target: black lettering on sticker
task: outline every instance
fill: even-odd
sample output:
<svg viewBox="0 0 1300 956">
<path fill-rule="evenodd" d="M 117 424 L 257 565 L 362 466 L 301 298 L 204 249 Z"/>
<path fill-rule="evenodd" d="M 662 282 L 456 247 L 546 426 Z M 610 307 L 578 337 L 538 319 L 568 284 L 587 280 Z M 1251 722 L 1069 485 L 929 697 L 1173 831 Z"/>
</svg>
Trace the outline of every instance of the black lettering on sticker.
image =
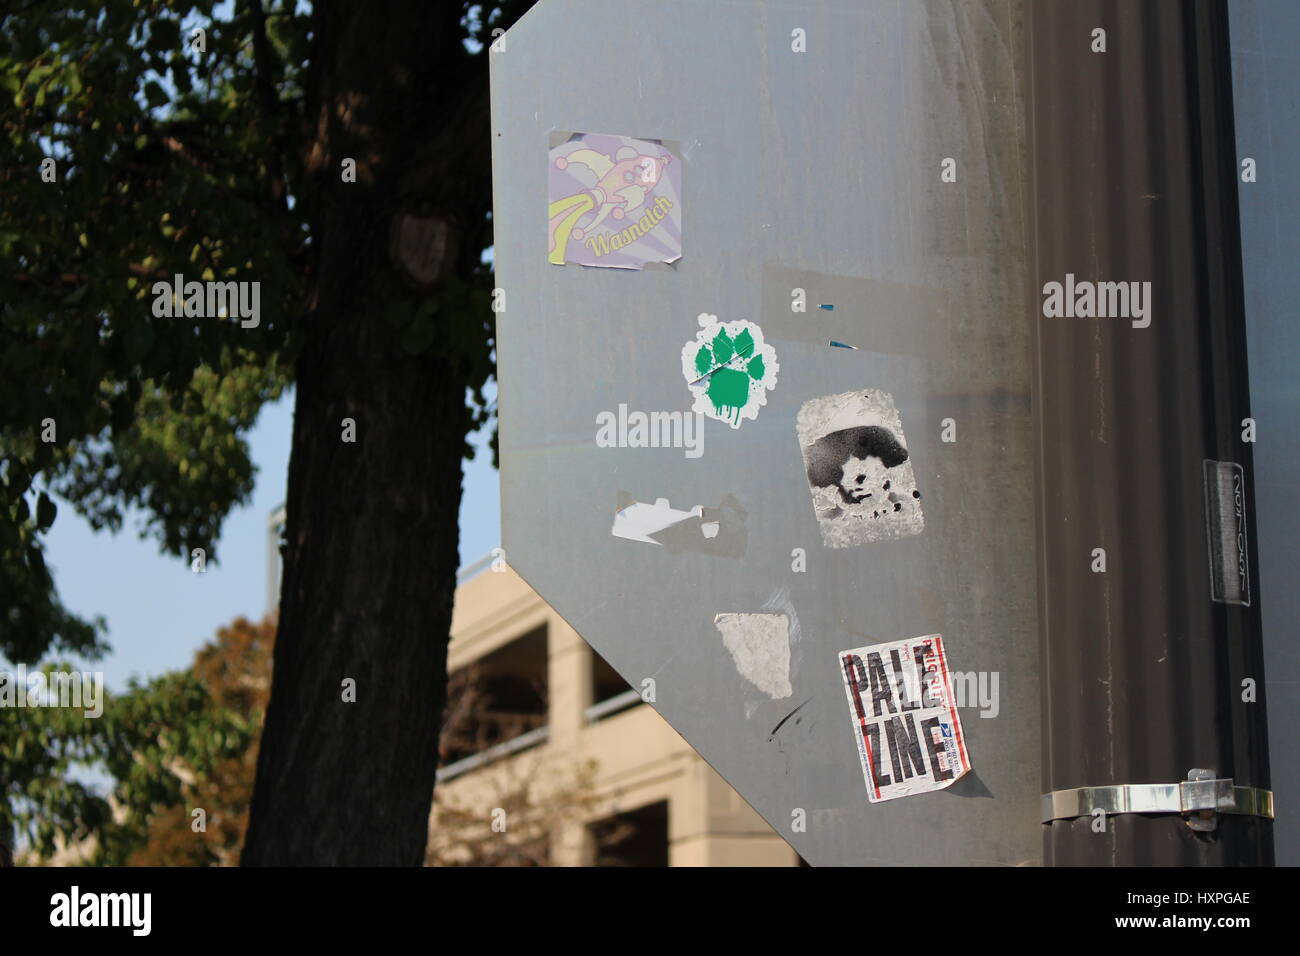
<svg viewBox="0 0 1300 956">
<path fill-rule="evenodd" d="M 884 773 L 881 764 L 880 724 L 872 723 L 865 728 L 869 738 L 869 745 L 872 775 L 877 787 L 890 786 L 893 782 L 892 778 Z"/>
<path fill-rule="evenodd" d="M 925 776 L 925 763 L 916 729 L 914 717 L 910 714 L 890 718 L 886 725 L 886 736 L 889 744 L 895 779 L 901 782 L 911 776 Z"/>
<path fill-rule="evenodd" d="M 921 706 L 926 709 L 939 706 L 940 702 L 931 696 L 926 663 L 924 658 L 926 649 L 924 645 L 919 644 L 913 647 L 915 669 L 921 689 Z"/>
<path fill-rule="evenodd" d="M 937 741 L 935 732 L 939 730 L 940 720 L 936 716 L 922 721 L 921 730 L 929 757 L 932 776 L 936 782 L 951 779 L 954 771 L 943 767 L 939 758 L 944 752 L 945 747 L 941 737 Z"/>
<path fill-rule="evenodd" d="M 894 649 L 890 651 L 893 672 L 893 678 L 902 711 L 910 711 L 919 708 L 919 702 L 909 701 L 899 649 Z"/>
<path fill-rule="evenodd" d="M 897 713 L 898 709 L 894 700 L 893 691 L 885 674 L 885 670 L 881 656 L 878 652 L 870 652 L 867 656 L 867 671 L 869 676 L 874 716 L 882 716 L 884 712 L 880 707 L 880 701 L 885 701 L 890 713 Z"/>
<path fill-rule="evenodd" d="M 846 680 L 852 692 L 851 696 L 857 716 L 860 722 L 866 719 L 866 715 L 862 702 L 862 682 L 859 677 L 863 672 L 861 659 L 855 655 L 847 654 L 842 659 Z"/>
</svg>

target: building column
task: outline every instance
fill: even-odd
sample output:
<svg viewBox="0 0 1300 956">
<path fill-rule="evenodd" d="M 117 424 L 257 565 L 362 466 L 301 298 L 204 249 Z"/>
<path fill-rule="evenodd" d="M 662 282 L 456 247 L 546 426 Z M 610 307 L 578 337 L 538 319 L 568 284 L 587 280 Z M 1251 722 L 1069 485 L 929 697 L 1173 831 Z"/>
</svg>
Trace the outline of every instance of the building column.
<svg viewBox="0 0 1300 956">
<path fill-rule="evenodd" d="M 576 767 L 580 760 L 580 735 L 586 725 L 585 711 L 592 703 L 592 654 L 589 647 L 559 615 L 552 612 L 548 619 L 548 709 L 550 762 L 567 772 L 569 764 Z M 556 866 L 590 866 L 592 856 L 590 836 L 585 821 L 573 820 L 559 824 L 551 835 L 551 861 Z"/>
</svg>

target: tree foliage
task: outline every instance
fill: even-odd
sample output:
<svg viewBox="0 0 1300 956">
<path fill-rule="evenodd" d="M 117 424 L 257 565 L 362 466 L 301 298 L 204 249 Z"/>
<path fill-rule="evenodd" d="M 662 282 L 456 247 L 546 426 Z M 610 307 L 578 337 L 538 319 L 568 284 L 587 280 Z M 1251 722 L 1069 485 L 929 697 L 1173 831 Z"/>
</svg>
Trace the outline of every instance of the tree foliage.
<svg viewBox="0 0 1300 956">
<path fill-rule="evenodd" d="M 269 617 L 258 623 L 237 619 L 197 652 L 193 666 L 109 697 L 100 719 L 86 718 L 80 709 L 0 709 L 0 781 L 28 780 L 27 786 L 7 786 L 0 797 L 0 829 L 17 828 L 28 861 L 143 866 L 226 866 L 238 864 L 247 825 L 262 724 L 269 695 L 275 620 Z M 479 772 L 481 800 L 440 790 L 434 806 L 435 825 L 425 860 L 433 866 L 550 866 L 552 840 L 560 828 L 589 819 L 596 806 L 595 761 L 548 765 L 527 752 Z M 472 665 L 452 677 L 441 748 L 445 756 L 458 749 L 486 750 L 479 713 L 491 708 L 491 697 Z M 92 768 L 109 780 L 107 794 L 84 780 Z M 494 829 L 495 813 L 509 826 Z"/>
<path fill-rule="evenodd" d="M 294 0 L 240 0 L 227 18 L 217 18 L 218 0 L 37 0 L 0 14 L 0 138 L 7 152 L 0 176 L 0 446 L 0 655 L 31 662 L 47 651 L 101 651 L 94 624 L 63 609 L 44 563 L 40 537 L 54 519 L 49 490 L 63 495 L 98 528 L 118 529 L 128 506 L 147 509 L 146 526 L 165 552 L 182 555 L 199 546 L 213 559 L 223 517 L 251 493 L 253 471 L 243 434 L 289 382 L 310 276 L 315 188 L 305 172 L 313 130 L 305 90 L 313 38 L 313 10 Z M 398 300 L 386 316 L 413 354 L 432 347 L 438 321 L 440 346 L 462 356 L 476 400 L 466 430 L 488 421 L 482 390 L 492 371 L 488 270 L 472 268 L 447 277 L 437 291 Z M 154 315 L 154 282 L 190 279 L 261 282 L 260 322 L 250 329 L 233 319 Z M 516 17 L 527 3 L 506 3 L 490 9 L 466 2 L 445 5 L 467 43 L 450 52 L 468 62 L 480 56 L 489 29 Z M 486 221 L 476 229 L 479 252 L 492 241 Z M 475 320 L 448 321 L 456 312 Z M 452 148 L 453 132 L 438 147 Z"/>
<path fill-rule="evenodd" d="M 434 351 L 471 401 L 438 413 L 462 441 L 440 441 L 440 457 L 472 453 L 464 436 L 489 420 L 484 388 L 493 370 L 493 326 L 482 254 L 492 241 L 489 217 L 486 40 L 519 17 L 532 0 L 393 7 L 436 29 L 435 82 L 419 92 L 427 113 L 388 124 L 372 139 L 361 116 L 401 116 L 407 97 L 390 97 L 369 115 L 356 103 L 338 64 L 320 56 L 323 34 L 338 38 L 344 7 L 300 0 L 23 0 L 0 11 L 0 244 L 0 522 L 0 657 L 26 663 L 66 654 L 92 659 L 106 650 L 102 622 L 82 619 L 64 608 L 44 560 L 43 537 L 57 517 L 60 496 L 95 527 L 117 531 L 131 508 L 145 515 L 140 532 L 181 558 L 200 547 L 215 561 L 222 522 L 232 508 L 248 500 L 255 475 L 244 436 L 264 405 L 297 381 L 344 383 L 355 372 L 316 321 L 324 248 L 344 242 L 322 224 L 349 220 L 339 211 L 380 197 L 418 215 L 430 207 L 454 226 L 456 250 L 449 269 L 430 287 L 385 290 L 379 326 L 365 341 L 396 340 L 406 356 Z M 199 316 L 157 307 L 177 275 L 188 281 L 259 282 L 261 314 L 250 328 L 236 316 Z M 82 759 L 78 735 L 97 736 L 70 716 L 27 714 L 31 732 L 47 734 L 47 749 L 14 758 L 12 786 L 31 787 Z M 102 830 L 106 808 L 71 782 L 35 797 L 51 815 L 27 834 L 43 850 L 54 833 Z M 165 720 L 186 721 L 206 706 L 189 678 L 131 688 L 124 700 L 151 700 L 128 726 L 166 736 Z M 357 155 L 358 181 L 353 192 L 339 190 L 339 148 L 381 142 L 388 155 Z M 122 767 L 131 790 L 122 799 L 152 801 L 174 795 L 173 783 Z M 366 178 L 374 170 L 402 170 L 402 180 L 377 191 Z M 106 839 L 100 851 L 121 857 L 132 842 Z M 397 212 L 385 206 L 368 211 L 376 222 Z M 311 438 L 297 429 L 294 458 Z M 424 588 L 451 591 L 450 575 Z M 377 494 L 384 495 L 382 466 L 375 465 Z M 331 141 L 326 129 L 349 131 Z"/>
<path fill-rule="evenodd" d="M 48 493 L 60 493 L 96 527 L 119 528 L 128 506 L 147 509 L 147 527 L 164 550 L 181 556 L 200 546 L 212 560 L 224 515 L 249 497 L 254 473 L 243 436 L 264 402 L 280 396 L 291 360 L 290 317 L 301 310 L 308 236 L 303 218 L 290 202 L 302 166 L 290 141 L 302 104 L 299 82 L 309 43 L 308 20 L 289 4 L 259 16 L 260 4 L 240 4 L 227 22 L 213 19 L 214 3 L 75 2 L 26 3 L 0 17 L 0 135 L 8 154 L 0 172 L 0 435 L 4 477 L 0 497 L 0 653 L 12 660 L 34 661 L 48 650 L 94 653 L 103 649 L 94 622 L 81 621 L 61 607 L 42 556 L 41 535 L 55 519 Z M 251 329 L 232 319 L 155 316 L 153 284 L 181 274 L 188 280 L 260 280 L 261 322 Z M 261 19 L 267 27 L 260 73 L 250 38 Z M 203 52 L 190 45 L 190 26 L 206 30 Z M 271 95 L 267 104 L 251 93 L 256 84 Z"/>
<path fill-rule="evenodd" d="M 0 707 L 0 834 L 16 829 L 20 844 L 32 859 L 107 864 L 201 865 L 236 862 L 247 818 L 257 740 L 270 686 L 270 650 L 275 634 L 271 618 L 256 625 L 242 618 L 218 632 L 215 640 L 197 652 L 194 667 L 143 683 L 132 682 L 125 693 L 105 696 L 102 716 L 88 716 L 83 707 Z M 204 809 L 206 831 L 195 831 L 192 827 L 192 810 Z M 107 794 L 91 780 L 97 775 L 109 781 Z"/>
</svg>

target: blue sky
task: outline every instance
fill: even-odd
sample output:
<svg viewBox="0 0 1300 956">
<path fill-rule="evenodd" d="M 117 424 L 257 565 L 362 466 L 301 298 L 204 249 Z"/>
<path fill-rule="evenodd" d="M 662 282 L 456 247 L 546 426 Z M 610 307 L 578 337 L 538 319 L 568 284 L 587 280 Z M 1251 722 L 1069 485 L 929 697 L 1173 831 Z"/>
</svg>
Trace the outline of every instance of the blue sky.
<svg viewBox="0 0 1300 956">
<path fill-rule="evenodd" d="M 220 565 L 210 565 L 205 575 L 191 572 L 188 562 L 160 554 L 155 541 L 138 537 L 139 516 L 127 516 L 120 533 L 94 532 L 67 502 L 60 501 L 57 518 L 46 539 L 46 559 L 66 607 L 86 617 L 102 615 L 107 621 L 111 654 L 86 668 L 104 672 L 109 689 L 123 690 L 130 675 L 146 678 L 189 666 L 197 648 L 214 637 L 217 628 L 241 616 L 259 618 L 266 612 L 267 545 L 266 516 L 284 500 L 292 431 L 293 395 L 290 391 L 277 404 L 265 406 L 248 439 L 257 470 L 253 499 L 228 517 L 219 540 Z M 460 564 L 466 565 L 494 549 L 500 541 L 498 479 L 486 444 L 489 433 L 478 433 L 473 442 L 482 450 L 465 466 L 464 491 L 460 514 Z"/>
</svg>

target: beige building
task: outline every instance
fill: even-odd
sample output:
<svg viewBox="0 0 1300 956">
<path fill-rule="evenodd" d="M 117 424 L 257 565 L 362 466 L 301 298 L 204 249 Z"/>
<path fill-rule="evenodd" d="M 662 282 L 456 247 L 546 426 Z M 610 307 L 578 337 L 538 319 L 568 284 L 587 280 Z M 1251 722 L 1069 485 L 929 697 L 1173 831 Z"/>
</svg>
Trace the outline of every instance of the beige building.
<svg viewBox="0 0 1300 956">
<path fill-rule="evenodd" d="M 791 866 L 801 863 L 796 853 L 642 698 L 643 688 L 631 688 L 512 569 L 486 559 L 463 574 L 456 595 L 448 660 L 455 694 L 448 719 L 431 833 L 442 849 L 430 858 L 453 859 L 470 851 L 449 844 L 473 841 L 481 863 L 508 840 L 533 848 L 532 862 L 562 865 Z M 475 840 L 463 841 L 467 826 Z M 465 701 L 458 714 L 455 699 Z"/>
</svg>

